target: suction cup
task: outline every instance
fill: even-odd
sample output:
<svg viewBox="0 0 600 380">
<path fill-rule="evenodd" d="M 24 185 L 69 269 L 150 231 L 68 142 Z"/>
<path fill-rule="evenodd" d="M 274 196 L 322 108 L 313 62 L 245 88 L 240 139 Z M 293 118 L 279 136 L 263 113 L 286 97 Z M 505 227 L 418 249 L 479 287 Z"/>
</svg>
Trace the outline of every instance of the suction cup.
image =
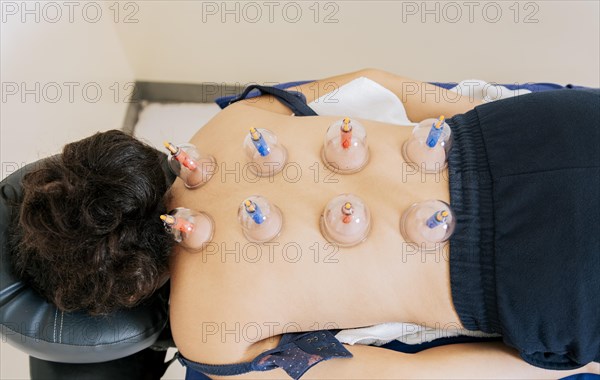
<svg viewBox="0 0 600 380">
<path fill-rule="evenodd" d="M 184 208 L 176 208 L 168 214 L 160 215 L 165 227 L 173 236 L 174 240 L 190 250 L 200 250 L 212 239 L 214 232 L 214 223 L 211 217 L 205 213 Z"/>
<path fill-rule="evenodd" d="M 447 161 L 448 153 L 451 147 L 451 130 L 442 115 L 439 119 L 428 119 L 424 120 L 415 127 L 410 138 L 403 144 L 402 153 L 405 160 L 416 167 L 420 170 L 426 172 L 436 173 L 444 169 L 447 165 Z"/>
<path fill-rule="evenodd" d="M 369 157 L 369 152 L 366 131 L 363 125 L 357 121 L 349 118 L 345 118 L 332 123 L 326 132 L 322 154 L 322 159 L 324 163 L 330 170 L 344 174 L 351 174 L 359 171 L 367 164 Z"/>
<path fill-rule="evenodd" d="M 209 181 L 217 170 L 217 166 L 215 158 L 209 155 L 201 155 L 195 146 L 191 144 L 185 144 L 175 145 L 169 142 L 163 143 L 170 153 L 168 159 L 169 166 L 172 172 L 183 180 L 186 187 L 191 189 L 199 187 L 203 185 Z"/>
<path fill-rule="evenodd" d="M 250 128 L 250 132 L 244 140 L 243 145 L 247 161 L 249 164 L 248 169 L 254 174 L 260 177 L 265 177 L 272 176 L 280 172 L 284 167 L 287 161 L 287 151 L 285 147 L 279 143 L 275 134 L 267 129 Z"/>
<path fill-rule="evenodd" d="M 255 195 L 249 197 L 242 202 L 238 210 L 238 219 L 245 237 L 252 242 L 267 242 L 277 237 L 281 231 L 283 223 L 283 217 L 280 209 L 263 197 Z"/>
<path fill-rule="evenodd" d="M 356 245 L 364 241 L 367 237 L 371 227 L 371 218 L 369 209 L 363 201 L 358 197 L 352 194 L 341 194 L 332 199 L 326 206 L 321 216 L 320 225 L 322 235 L 330 242 L 343 247 L 348 247 Z"/>
<path fill-rule="evenodd" d="M 423 250 L 434 250 L 439 244 L 448 240 L 453 233 L 456 223 L 455 217 L 449 205 L 443 201 L 435 200 L 429 200 L 414 204 L 402 214 L 400 224 L 400 231 L 406 242 L 415 244 Z"/>
</svg>

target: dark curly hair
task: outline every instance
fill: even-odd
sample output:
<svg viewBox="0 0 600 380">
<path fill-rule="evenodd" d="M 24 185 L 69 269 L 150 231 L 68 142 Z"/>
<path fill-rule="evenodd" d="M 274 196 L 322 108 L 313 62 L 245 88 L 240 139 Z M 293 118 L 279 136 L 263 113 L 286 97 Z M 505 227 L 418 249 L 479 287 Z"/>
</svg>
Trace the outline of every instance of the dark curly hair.
<svg viewBox="0 0 600 380">
<path fill-rule="evenodd" d="M 168 258 L 173 239 L 164 231 L 159 215 L 166 212 L 165 199 L 169 185 L 161 165 L 161 153 L 153 148 L 122 132 L 115 130 L 97 134 L 64 147 L 62 154 L 43 161 L 38 167 L 23 177 L 23 196 L 18 218 L 13 264 L 19 276 L 60 309 L 66 311 L 84 310 L 93 315 L 106 314 L 120 308 L 132 307 L 154 292 L 168 273 Z"/>
</svg>

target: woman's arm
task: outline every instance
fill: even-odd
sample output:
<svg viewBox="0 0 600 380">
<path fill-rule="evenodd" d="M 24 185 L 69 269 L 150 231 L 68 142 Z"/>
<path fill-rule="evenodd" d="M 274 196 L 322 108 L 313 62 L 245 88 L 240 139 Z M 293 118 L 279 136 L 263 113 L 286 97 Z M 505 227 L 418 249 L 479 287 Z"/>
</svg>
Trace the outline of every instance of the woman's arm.
<svg viewBox="0 0 600 380">
<path fill-rule="evenodd" d="M 306 372 L 302 379 L 449 379 L 558 379 L 577 373 L 600 373 L 600 363 L 591 363 L 577 370 L 567 371 L 552 371 L 532 366 L 521 359 L 516 352 L 499 342 L 456 344 L 433 348 L 414 354 L 407 354 L 381 348 L 361 345 L 345 346 L 355 357 L 347 359 L 333 359 L 319 363 Z M 290 378 L 280 369 L 264 372 L 255 372 L 238 376 L 215 378 L 224 379 L 283 379 Z"/>
<path fill-rule="evenodd" d="M 359 77 L 367 77 L 393 92 L 403 103 L 410 120 L 417 122 L 427 118 L 436 118 L 443 114 L 447 117 L 466 112 L 482 103 L 478 100 L 457 94 L 431 84 L 410 79 L 380 70 L 374 69 L 364 69 L 359 71 L 328 78 L 287 89 L 302 92 L 305 96 L 308 103 L 322 96 L 333 92 L 343 85 Z M 281 114 L 290 114 L 290 110 L 270 95 L 266 95 L 255 98 L 251 98 L 243 101 L 243 103 Z M 335 94 L 331 94 L 331 100 L 335 100 Z"/>
</svg>

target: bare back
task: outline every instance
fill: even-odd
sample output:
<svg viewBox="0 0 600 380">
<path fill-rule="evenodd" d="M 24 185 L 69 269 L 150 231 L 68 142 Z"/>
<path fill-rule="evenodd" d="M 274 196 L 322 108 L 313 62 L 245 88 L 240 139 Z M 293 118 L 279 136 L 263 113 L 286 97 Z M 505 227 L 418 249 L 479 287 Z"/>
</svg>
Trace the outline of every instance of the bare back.
<svg viewBox="0 0 600 380">
<path fill-rule="evenodd" d="M 171 207 L 186 207 L 207 212 L 214 218 L 216 230 L 212 241 L 203 252 L 193 253 L 178 247 L 171 263 L 172 279 L 171 314 L 174 338 L 181 352 L 189 359 L 218 364 L 251 359 L 257 349 L 274 345 L 273 340 L 264 340 L 285 332 L 358 327 L 387 322 L 412 322 L 440 328 L 461 327 L 451 301 L 447 247 L 430 254 L 420 253 L 405 243 L 399 231 L 400 214 L 414 202 L 429 199 L 438 199 L 448 202 L 448 174 L 424 175 L 411 169 L 401 157 L 401 146 L 411 133 L 411 127 L 364 121 L 370 148 L 370 161 L 361 172 L 350 175 L 335 174 L 326 168 L 319 157 L 325 131 L 337 117 L 295 117 L 278 114 L 236 103 L 220 113 L 197 133 L 191 141 L 202 151 L 214 155 L 218 163 L 218 171 L 208 184 L 196 190 L 187 190 L 179 179 L 173 187 Z M 365 242 L 350 248 L 341 248 L 328 244 L 319 231 L 319 218 L 325 204 L 333 197 L 342 193 L 353 193 L 362 198 L 372 211 L 373 227 Z M 271 178 L 257 178 L 248 170 L 241 146 L 250 126 L 274 131 L 288 150 L 288 163 L 282 172 Z M 255 194 L 265 196 L 280 208 L 285 218 L 281 236 L 266 244 L 249 243 L 244 237 L 237 220 L 237 207 L 247 197 Z"/>
</svg>

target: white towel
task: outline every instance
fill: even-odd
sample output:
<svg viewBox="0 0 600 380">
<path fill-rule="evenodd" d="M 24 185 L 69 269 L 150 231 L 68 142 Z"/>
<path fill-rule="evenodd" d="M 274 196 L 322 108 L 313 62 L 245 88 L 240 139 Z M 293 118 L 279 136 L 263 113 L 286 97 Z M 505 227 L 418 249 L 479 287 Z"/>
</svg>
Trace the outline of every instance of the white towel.
<svg viewBox="0 0 600 380">
<path fill-rule="evenodd" d="M 392 124 L 413 126 L 417 124 L 408 118 L 405 108 L 399 98 L 392 92 L 376 82 L 364 77 L 359 77 L 331 92 L 320 97 L 308 104 L 318 115 L 348 117 L 384 122 Z M 481 80 L 464 80 L 449 90 L 465 96 L 470 96 L 488 102 L 529 93 L 529 90 L 510 90 L 506 87 L 489 83 Z"/>
<path fill-rule="evenodd" d="M 393 340 L 397 340 L 403 343 L 412 345 L 426 343 L 441 338 L 461 336 L 482 337 L 497 337 L 497 334 L 489 334 L 478 331 L 472 331 L 458 328 L 454 324 L 446 328 L 430 328 L 415 324 L 410 323 L 406 323 L 390 322 L 363 328 L 349 329 L 343 330 L 337 333 L 336 337 L 340 342 L 352 345 L 356 344 L 381 346 L 390 342 Z"/>
<path fill-rule="evenodd" d="M 415 125 L 408 118 L 404 106 L 398 97 L 389 90 L 377 83 L 365 77 L 360 77 L 321 97 L 308 104 L 318 115 L 347 117 L 378 121 L 392 124 L 403 125 Z"/>
</svg>

